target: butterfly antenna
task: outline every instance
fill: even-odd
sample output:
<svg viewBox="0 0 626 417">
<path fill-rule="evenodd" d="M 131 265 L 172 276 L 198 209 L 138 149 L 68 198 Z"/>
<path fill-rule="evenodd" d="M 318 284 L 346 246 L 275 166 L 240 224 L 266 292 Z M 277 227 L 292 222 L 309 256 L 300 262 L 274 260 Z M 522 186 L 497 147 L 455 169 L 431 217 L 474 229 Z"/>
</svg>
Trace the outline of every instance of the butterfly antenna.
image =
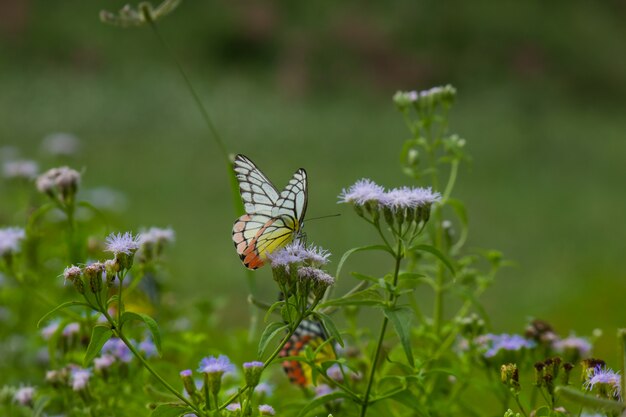
<svg viewBox="0 0 626 417">
<path fill-rule="evenodd" d="M 342 215 L 339 213 L 335 214 L 334 214 L 317 217 L 311 218 L 307 218 L 306 221 L 308 222 L 313 220 L 317 220 L 327 218 L 338 217 Z"/>
</svg>

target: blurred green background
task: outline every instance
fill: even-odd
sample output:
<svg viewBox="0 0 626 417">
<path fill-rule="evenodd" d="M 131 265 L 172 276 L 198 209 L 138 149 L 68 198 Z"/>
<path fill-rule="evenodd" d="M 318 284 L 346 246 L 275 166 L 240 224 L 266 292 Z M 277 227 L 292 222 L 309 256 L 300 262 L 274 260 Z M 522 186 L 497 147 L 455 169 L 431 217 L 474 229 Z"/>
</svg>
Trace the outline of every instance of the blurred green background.
<svg viewBox="0 0 626 417">
<path fill-rule="evenodd" d="M 518 265 L 505 270 L 483 300 L 497 331 L 519 332 L 530 316 L 548 320 L 565 336 L 571 328 L 583 335 L 598 327 L 605 331 L 597 355 L 615 356 L 615 329 L 626 325 L 624 255 L 626 199 L 624 157 L 626 153 L 626 2 L 542 1 L 511 2 L 467 1 L 312 2 L 215 0 L 186 2 L 160 23 L 161 31 L 185 67 L 230 150 L 250 156 L 280 188 L 298 167 L 306 167 L 310 177 L 309 217 L 342 212 L 341 217 L 307 223 L 308 239 L 331 250 L 335 263 L 348 248 L 376 242 L 376 236 L 347 207 L 335 205 L 339 191 L 363 176 L 390 187 L 409 183 L 397 164 L 401 145 L 409 134 L 390 100 L 395 90 L 422 89 L 451 82 L 460 95 L 451 116 L 451 130 L 466 138 L 473 163 L 463 168 L 455 195 L 466 202 L 470 217 L 470 248 L 497 248 Z M 0 31 L 0 144 L 18 147 L 23 157 L 39 159 L 43 170 L 53 165 L 42 156 L 41 139 L 50 132 L 70 132 L 80 137 L 83 147 L 71 167 L 84 170 L 84 188 L 107 186 L 126 194 L 127 212 L 111 220 L 118 230 L 135 230 L 153 225 L 174 227 L 178 239 L 170 254 L 170 286 L 180 303 L 228 296 L 234 306 L 244 306 L 247 290 L 245 275 L 229 238 L 234 217 L 224 164 L 177 71 L 148 28 L 123 29 L 99 23 L 99 9 L 119 10 L 122 1 L 1 1 Z M 391 266 L 357 255 L 348 269 L 383 271 Z M 275 291 L 269 270 L 254 272 L 260 289 L 270 295 Z M 231 307 L 223 323 L 246 324 L 247 308 Z M 23 218 L 7 214 L 8 201 L 1 199 L 2 225 L 23 222 Z"/>
</svg>

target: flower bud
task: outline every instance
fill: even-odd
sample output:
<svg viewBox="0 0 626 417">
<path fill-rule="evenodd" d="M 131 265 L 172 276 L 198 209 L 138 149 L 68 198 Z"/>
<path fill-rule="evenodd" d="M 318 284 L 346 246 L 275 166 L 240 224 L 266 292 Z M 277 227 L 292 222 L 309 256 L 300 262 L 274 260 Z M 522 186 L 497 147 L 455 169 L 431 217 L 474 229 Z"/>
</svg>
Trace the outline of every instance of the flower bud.
<svg viewBox="0 0 626 417">
<path fill-rule="evenodd" d="M 192 377 L 192 371 L 189 369 L 180 372 L 180 375 L 186 392 L 191 396 L 195 395 L 196 391 L 196 387 Z"/>
<path fill-rule="evenodd" d="M 91 264 L 84 268 L 84 275 L 86 279 L 89 283 L 91 290 L 94 294 L 101 292 L 102 288 L 102 276 L 105 269 L 104 263 L 96 262 Z"/>
<path fill-rule="evenodd" d="M 255 387 L 259 384 L 260 378 L 264 368 L 264 363 L 257 361 L 247 362 L 243 364 L 245 381 L 247 385 L 253 389 Z"/>
<path fill-rule="evenodd" d="M 82 277 L 78 277 L 73 281 L 75 288 L 78 292 L 80 294 L 84 294 L 85 292 L 85 287 Z"/>
</svg>

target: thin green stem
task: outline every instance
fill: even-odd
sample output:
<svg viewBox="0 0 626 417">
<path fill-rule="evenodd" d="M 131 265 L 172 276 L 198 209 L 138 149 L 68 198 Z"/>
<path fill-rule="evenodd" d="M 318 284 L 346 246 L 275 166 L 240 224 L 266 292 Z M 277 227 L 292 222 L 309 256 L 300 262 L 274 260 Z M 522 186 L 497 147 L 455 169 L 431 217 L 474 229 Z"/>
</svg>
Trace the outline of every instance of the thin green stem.
<svg viewBox="0 0 626 417">
<path fill-rule="evenodd" d="M 622 366 L 621 379 L 621 398 L 624 399 L 626 398 L 626 328 L 622 328 L 618 330 L 618 338 L 620 339 L 621 351 Z"/>
<path fill-rule="evenodd" d="M 188 406 L 193 409 L 196 414 L 200 417 L 204 417 L 205 415 L 200 409 L 186 398 L 174 388 L 160 375 L 159 375 L 129 341 L 106 310 L 103 310 L 102 312 L 112 327 L 114 333 L 129 349 L 133 354 L 150 373 L 169 391 Z"/>
<path fill-rule="evenodd" d="M 376 370 L 377 363 L 379 358 L 388 323 L 387 316 L 384 316 L 372 360 L 370 373 L 368 379 L 367 385 L 363 400 L 360 417 L 365 417 L 369 402 L 369 398 Z M 393 279 L 393 284 L 394 290 L 397 285 L 400 266 L 402 258 L 402 244 L 401 240 L 398 240 L 397 250 L 395 253 L 395 265 Z M 394 307 L 397 300 L 396 294 L 392 291 L 389 295 L 388 302 L 390 307 Z"/>
<path fill-rule="evenodd" d="M 305 314 L 300 315 L 296 321 L 295 325 L 291 326 L 290 330 L 286 336 L 280 342 L 272 353 L 264 362 L 262 370 L 265 370 L 273 361 L 279 354 L 282 350 L 284 346 L 295 332 L 298 327 L 304 318 L 314 307 L 313 305 Z M 220 406 L 217 407 L 218 411 L 225 409 L 228 405 L 234 401 L 247 391 L 249 387 L 247 383 L 235 393 L 230 397 Z"/>
<path fill-rule="evenodd" d="M 160 32 L 156 23 L 152 18 L 149 12 L 145 12 L 144 15 L 155 35 L 159 41 L 162 47 L 172 59 L 181 75 L 201 114 L 227 164 L 230 169 L 230 161 L 227 150 L 209 114 L 201 100 L 182 65 L 174 53 L 170 49 Z"/>
<path fill-rule="evenodd" d="M 441 199 L 441 203 L 442 205 L 446 203 L 450 196 L 454 187 L 458 175 L 459 159 L 454 159 L 451 164 L 450 171 L 447 184 Z"/>
<path fill-rule="evenodd" d="M 514 397 L 518 407 L 522 413 L 525 417 L 528 417 L 528 415 L 526 412 L 519 399 L 519 395 L 514 395 Z"/>
</svg>

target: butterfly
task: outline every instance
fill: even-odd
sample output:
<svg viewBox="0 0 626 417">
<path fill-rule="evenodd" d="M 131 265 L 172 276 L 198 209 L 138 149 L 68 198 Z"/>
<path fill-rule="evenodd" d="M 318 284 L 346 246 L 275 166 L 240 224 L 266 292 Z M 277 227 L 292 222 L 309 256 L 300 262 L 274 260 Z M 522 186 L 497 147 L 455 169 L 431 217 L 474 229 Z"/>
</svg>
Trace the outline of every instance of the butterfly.
<svg viewBox="0 0 626 417">
<path fill-rule="evenodd" d="M 301 168 L 297 170 L 283 191 L 279 194 L 268 178 L 262 173 L 252 161 L 243 155 L 237 154 L 234 161 L 234 169 L 239 186 L 240 193 L 246 213 L 235 221 L 232 232 L 232 238 L 237 252 L 246 267 L 254 270 L 264 265 L 269 254 L 288 244 L 296 237 L 300 235 L 307 206 L 307 178 L 306 171 Z"/>
<path fill-rule="evenodd" d="M 287 342 L 279 354 L 279 358 L 302 355 L 304 350 L 308 346 L 314 351 L 320 347 L 327 339 L 326 333 L 320 322 L 306 319 L 302 321 L 294 333 Z M 302 361 L 294 360 L 285 360 L 282 364 L 284 370 L 292 383 L 305 387 L 313 385 L 313 372 L 310 366 Z M 336 358 L 334 350 L 331 344 L 327 343 L 320 350 L 315 358 L 317 364 Z"/>
</svg>

